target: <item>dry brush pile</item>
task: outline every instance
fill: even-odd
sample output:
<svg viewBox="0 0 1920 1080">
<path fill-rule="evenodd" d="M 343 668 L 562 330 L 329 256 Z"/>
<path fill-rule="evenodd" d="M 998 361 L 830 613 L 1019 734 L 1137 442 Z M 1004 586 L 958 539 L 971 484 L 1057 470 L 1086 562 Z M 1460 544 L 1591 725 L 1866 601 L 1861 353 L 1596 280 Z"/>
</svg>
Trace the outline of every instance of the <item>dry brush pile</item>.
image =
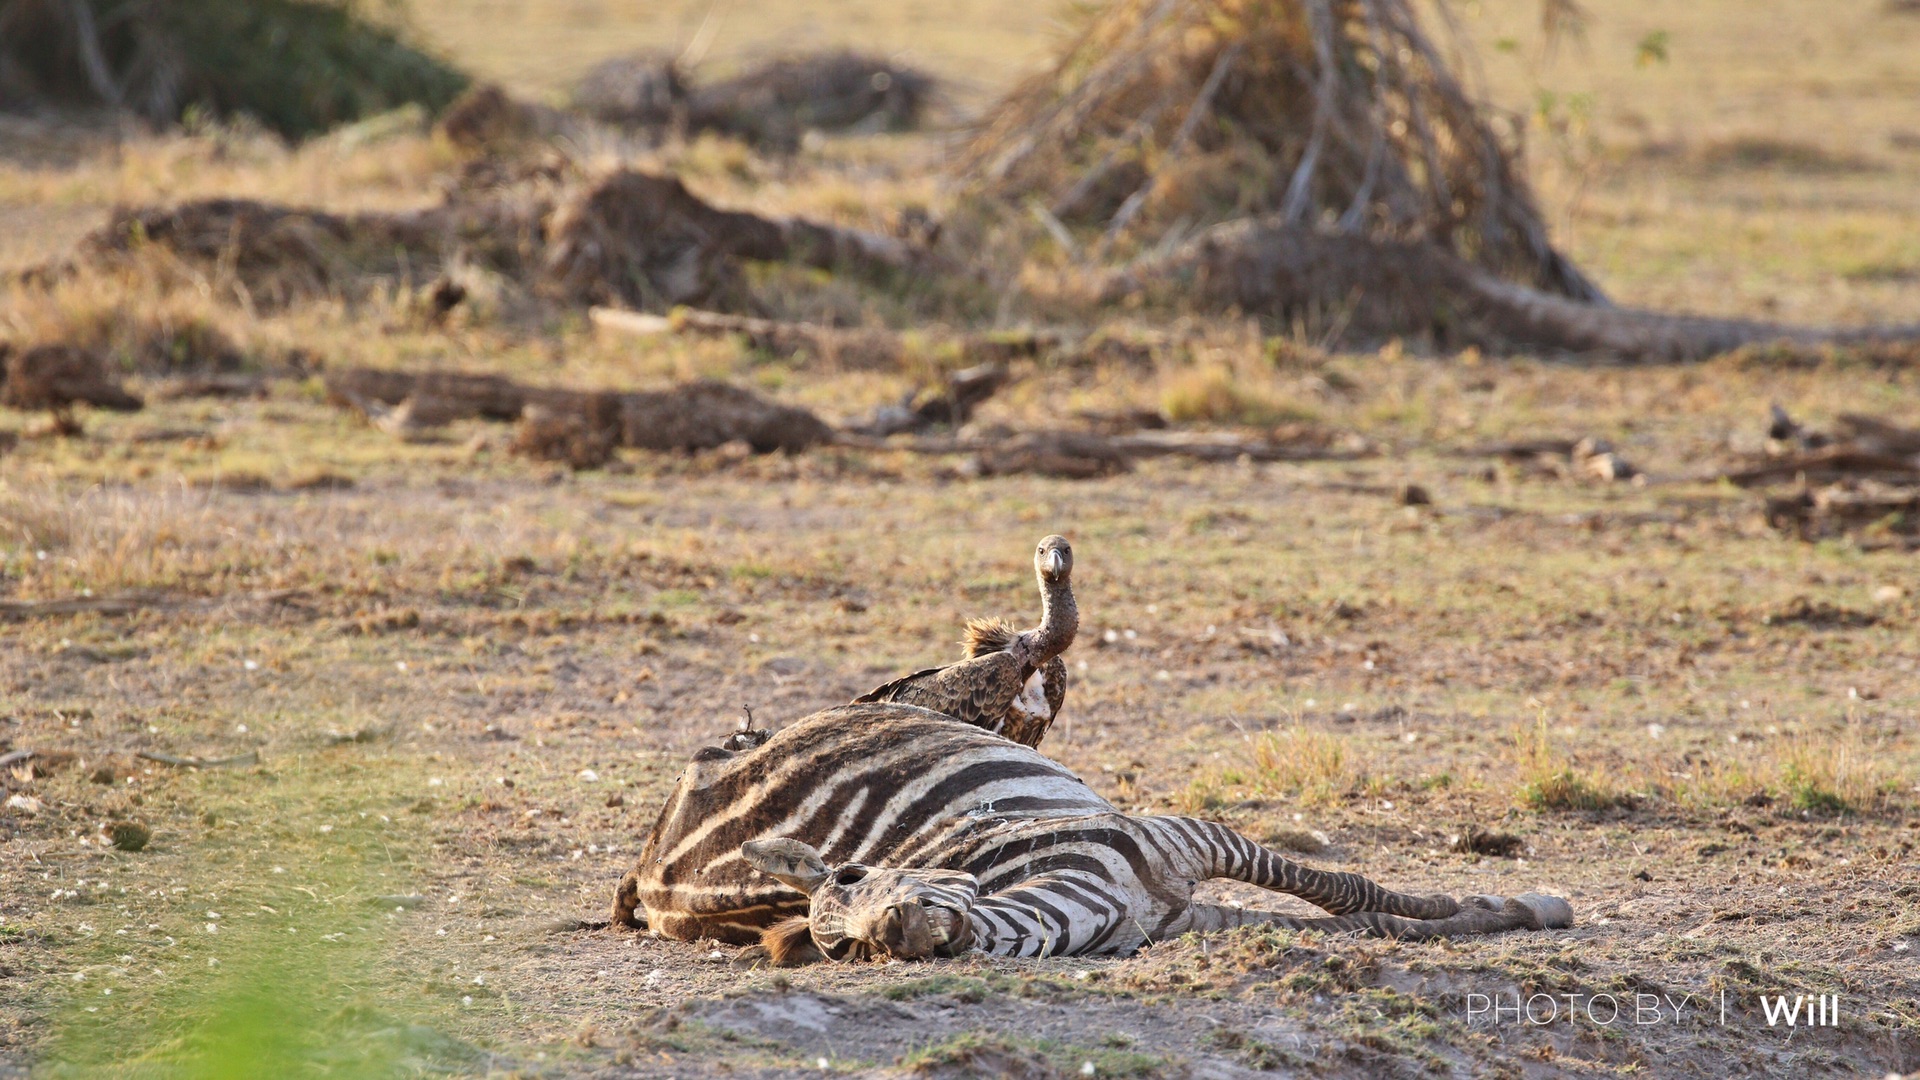
<svg viewBox="0 0 1920 1080">
<path fill-rule="evenodd" d="M 1652 362 L 1700 359 L 1758 341 L 1785 339 L 1806 343 L 1920 335 L 1920 326 L 1843 332 L 1618 309 L 1553 243 L 1522 172 L 1519 122 L 1490 113 L 1466 88 L 1408 0 L 1123 0 L 1096 12 L 1051 70 L 1028 81 L 995 108 L 959 161 L 962 178 L 985 196 L 1024 205 L 1070 250 L 1087 245 L 1097 267 L 1115 253 L 1133 253 L 1132 262 L 1097 273 L 1102 302 L 1144 294 L 1213 310 L 1247 312 L 1334 341 L 1366 343 L 1402 337 L 1450 348 L 1569 352 Z"/>
<path fill-rule="evenodd" d="M 1095 14 L 1050 71 L 1028 81 L 995 108 L 962 159 L 962 169 L 993 196 L 1033 202 L 1059 221 L 1099 229 L 1101 239 L 1151 246 L 1221 221 L 1268 214 L 1284 225 L 1325 225 L 1347 234 L 1436 244 L 1499 275 L 1579 300 L 1599 300 L 1600 290 L 1551 244 L 1541 215 L 1519 171 L 1514 138 L 1501 135 L 1463 87 L 1406 0 L 1121 0 Z"/>
</svg>

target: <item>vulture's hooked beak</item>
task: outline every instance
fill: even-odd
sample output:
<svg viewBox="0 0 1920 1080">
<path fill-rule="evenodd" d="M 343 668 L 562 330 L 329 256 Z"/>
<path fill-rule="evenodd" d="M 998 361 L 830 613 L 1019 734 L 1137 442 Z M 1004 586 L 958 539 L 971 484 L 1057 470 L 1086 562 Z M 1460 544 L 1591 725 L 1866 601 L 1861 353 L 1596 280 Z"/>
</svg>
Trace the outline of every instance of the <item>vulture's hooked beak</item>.
<svg viewBox="0 0 1920 1080">
<path fill-rule="evenodd" d="M 1066 557 L 1060 550 L 1051 550 L 1047 556 L 1047 562 L 1048 574 L 1050 578 L 1059 578 L 1066 570 Z"/>
</svg>

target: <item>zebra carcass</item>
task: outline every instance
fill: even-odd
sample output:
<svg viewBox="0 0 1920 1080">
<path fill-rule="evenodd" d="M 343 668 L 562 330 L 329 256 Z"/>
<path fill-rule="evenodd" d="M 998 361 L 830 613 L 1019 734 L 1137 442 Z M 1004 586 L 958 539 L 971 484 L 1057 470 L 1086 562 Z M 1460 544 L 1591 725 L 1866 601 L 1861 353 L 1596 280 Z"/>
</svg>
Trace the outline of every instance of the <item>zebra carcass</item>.
<svg viewBox="0 0 1920 1080">
<path fill-rule="evenodd" d="M 920 958 L 975 950 L 1008 956 L 1126 955 L 1144 944 L 1190 932 L 1259 924 L 1416 939 L 1569 926 L 1573 912 L 1564 899 L 1534 894 L 1513 898 L 1416 896 L 1392 892 L 1362 876 L 1303 867 L 1217 823 L 1181 817 L 1125 815 L 1065 768 L 1026 747 L 934 711 L 879 702 L 824 709 L 765 739 L 700 750 L 670 795 L 636 865 L 619 883 L 611 920 L 671 938 L 765 944 L 776 962 L 873 957 Z M 1235 879 L 1298 896 L 1332 914 L 1310 918 L 1196 902 L 1194 887 L 1211 878 Z"/>
</svg>

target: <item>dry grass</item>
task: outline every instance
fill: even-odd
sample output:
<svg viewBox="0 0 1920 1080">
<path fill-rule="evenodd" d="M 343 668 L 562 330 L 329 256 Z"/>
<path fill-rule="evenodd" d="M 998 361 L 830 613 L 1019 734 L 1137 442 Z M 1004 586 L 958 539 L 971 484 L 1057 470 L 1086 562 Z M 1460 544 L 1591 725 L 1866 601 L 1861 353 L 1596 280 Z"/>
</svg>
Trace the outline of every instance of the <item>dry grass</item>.
<svg viewBox="0 0 1920 1080">
<path fill-rule="evenodd" d="M 1541 811 L 1603 810 L 1618 805 L 1622 799 L 1604 779 L 1587 771 L 1576 769 L 1564 754 L 1555 749 L 1546 719 L 1542 717 L 1531 727 L 1518 728 L 1513 734 L 1514 753 L 1518 775 L 1514 796 L 1522 805 Z"/>
<path fill-rule="evenodd" d="M 173 587 L 225 565 L 227 537 L 207 495 L 177 483 L 142 489 L 92 487 L 81 490 L 29 481 L 0 481 L 0 569 L 21 597 L 103 595 L 120 590 Z"/>
<path fill-rule="evenodd" d="M 1323 864 L 1418 892 L 1568 892 L 1581 920 L 1572 931 L 1450 946 L 1273 940 L 1243 984 L 1225 976 L 1222 946 L 1174 942 L 1127 961 L 957 962 L 928 970 L 972 979 L 915 1022 L 919 1046 L 1056 1013 L 1082 1030 L 1137 1032 L 1140 1052 L 1197 1072 L 1229 1054 L 1206 1039 L 1220 1014 L 1285 1031 L 1336 1075 L 1405 1072 L 1433 1053 L 1492 1074 L 1531 1060 L 1593 1071 L 1796 1072 L 1861 1061 L 1889 1071 L 1915 1026 L 1909 825 L 1920 779 L 1910 554 L 1771 532 L 1755 495 L 1687 477 L 1762 448 L 1770 400 L 1817 428 L 1844 412 L 1907 416 L 1920 404 L 1920 370 L 1843 351 L 1812 359 L 1763 354 L 1630 371 L 1512 358 L 1334 355 L 1230 321 L 1132 324 L 1128 312 L 1097 312 L 1153 345 L 1018 362 L 1019 381 L 979 411 L 981 431 L 1164 408 L 1181 424 L 1257 423 L 1305 415 L 1374 449 L 1350 462 L 1197 467 L 1163 460 L 1096 482 L 964 478 L 955 459 L 833 449 L 795 457 L 619 454 L 591 475 L 509 455 L 507 428 L 470 421 L 407 444 L 323 404 L 316 384 L 282 380 L 263 401 L 157 401 L 135 416 L 88 416 L 85 439 L 23 440 L 0 459 L 0 595 L 22 601 L 145 589 L 188 602 L 170 611 L 25 619 L 0 626 L 0 745 L 76 753 L 50 775 L 0 775 L 47 811 L 0 819 L 0 1060 L 183 1067 L 268 1025 L 443 1072 L 794 1071 L 894 1063 L 904 1024 L 872 1003 L 906 977 L 888 966 L 805 970 L 777 984 L 676 943 L 550 928 L 600 911 L 658 802 L 692 751 L 737 724 L 741 703 L 774 726 L 951 655 L 966 617 L 1032 614 L 1029 543 L 1055 529 L 1074 538 L 1084 621 L 1067 708 L 1046 750 L 1129 810 L 1215 813 Z M 1828 320 L 1912 317 L 1916 154 L 1888 140 L 1909 118 L 1916 26 L 1870 21 L 1867 7 L 1621 4 L 1597 12 L 1588 43 L 1539 68 L 1534 0 L 1488 0 L 1466 24 L 1482 45 L 1512 33 L 1517 52 L 1484 49 L 1497 101 L 1523 107 L 1539 86 L 1593 93 L 1590 154 L 1535 125 L 1536 174 L 1560 235 L 1621 299 L 1750 316 Z M 249 312 L 217 283 L 141 266 L 0 299 L 0 335 L 134 342 L 138 322 L 218 328 L 255 360 L 298 347 L 329 364 L 474 370 L 546 385 L 630 389 L 697 375 L 727 376 L 838 420 L 895 400 L 937 365 L 880 376 L 749 354 L 732 342 L 598 338 L 575 312 L 530 319 L 487 303 L 430 327 L 397 294 Z M 450 150 L 416 131 L 282 148 L 232 130 L 0 163 L 0 261 L 13 268 L 59 252 L 111 204 L 229 193 L 348 209 L 419 205 L 455 166 Z M 1861 996 L 1860 1025 L 1787 1062 L 1769 1040 L 1671 1029 L 1589 1039 L 1518 1030 L 1493 1040 L 1443 1012 L 1465 989 L 1611 987 L 1644 980 L 1690 990 L 1758 956 L 1782 981 Z M 948 212 L 931 139 L 831 140 L 778 163 L 714 139 L 644 155 L 611 141 L 588 156 L 680 167 L 714 201 L 883 229 L 907 206 Z M 795 271 L 754 280 L 779 311 L 915 330 L 1077 323 L 1084 311 L 1009 287 L 1072 277 L 1066 256 L 1014 257 L 1039 227 L 1013 212 L 949 224 L 996 275 L 963 295 L 887 292 Z M 546 89 L 599 53 L 688 34 L 709 5 L 461 1 L 420 9 L 419 21 L 489 69 Z M 934 24 L 908 7 L 877 8 L 870 45 L 921 41 L 941 71 L 1009 72 L 1042 49 L 1045 12 L 992 2 Z M 1460 453 L 1484 442 L 1602 436 L 1651 476 L 1645 487 L 1563 479 Z M 1649 144 L 1710 147 L 1759 134 L 1875 169 L 1816 175 L 1744 159 L 1710 170 L 1643 156 Z M 721 63 L 818 16 L 833 38 L 853 25 L 799 2 L 728 18 Z M 284 971 L 289 958 L 315 993 L 263 1013 L 215 974 Z M 843 1011 L 820 1033 L 740 1027 L 739 1015 L 819 999 Z M 257 750 L 260 767 L 193 771 L 129 762 L 135 749 L 212 756 Z M 1521 835 L 1520 859 L 1447 851 L 1463 822 Z M 103 824 L 138 818 L 154 835 L 137 855 L 90 842 Z M 1875 616 L 1819 625 L 1773 618 L 1796 599 Z M 1635 70 L 1631 46 L 1658 25 L 1672 31 L 1672 63 Z M 1415 1009 L 1373 993 L 1381 983 L 1425 987 Z M 1336 1031 L 1311 993 L 1352 1004 Z M 1430 492 L 1431 506 L 1399 505 L 1409 483 Z"/>
<path fill-rule="evenodd" d="M 1227 369 L 1215 366 L 1182 372 L 1169 377 L 1161 394 L 1160 409 L 1167 418 L 1176 422 L 1239 425 L 1262 427 L 1313 419 L 1314 412 L 1280 398 L 1266 387 L 1240 379 Z"/>
</svg>

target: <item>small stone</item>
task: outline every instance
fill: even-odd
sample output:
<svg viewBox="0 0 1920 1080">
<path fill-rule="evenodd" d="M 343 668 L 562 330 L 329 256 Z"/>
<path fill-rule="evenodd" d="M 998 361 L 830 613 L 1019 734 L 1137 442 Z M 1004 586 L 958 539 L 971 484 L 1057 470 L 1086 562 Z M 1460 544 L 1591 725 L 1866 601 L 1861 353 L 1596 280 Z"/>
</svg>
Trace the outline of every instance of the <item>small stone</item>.
<svg viewBox="0 0 1920 1080">
<path fill-rule="evenodd" d="M 128 821 L 115 823 L 108 832 L 108 837 L 115 848 L 122 851 L 135 852 L 143 850 L 151 840 L 152 834 L 150 829 L 140 823 Z"/>
<path fill-rule="evenodd" d="M 609 795 L 606 800 L 605 805 L 610 808 L 620 808 L 624 806 L 624 799 L 621 793 L 616 792 Z"/>
<path fill-rule="evenodd" d="M 1399 504 L 1403 506 L 1430 506 L 1433 502 L 1431 495 L 1422 485 L 1409 483 L 1403 486 L 1400 491 L 1398 497 Z"/>
<path fill-rule="evenodd" d="M 6 802 L 7 809 L 15 811 L 27 816 L 36 816 L 44 811 L 45 807 L 43 803 L 34 796 L 23 794 L 14 794 Z"/>
</svg>

